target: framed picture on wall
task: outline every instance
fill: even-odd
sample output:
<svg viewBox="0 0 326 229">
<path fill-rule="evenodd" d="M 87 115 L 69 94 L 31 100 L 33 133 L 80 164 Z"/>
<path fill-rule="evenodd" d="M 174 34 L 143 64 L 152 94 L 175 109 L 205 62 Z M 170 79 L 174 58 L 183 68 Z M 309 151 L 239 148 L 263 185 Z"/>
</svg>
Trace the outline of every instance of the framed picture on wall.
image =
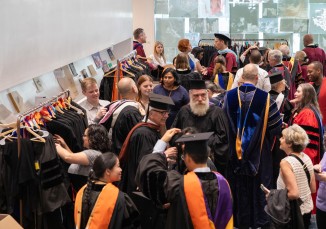
<svg viewBox="0 0 326 229">
<path fill-rule="evenodd" d="M 102 62 L 99 52 L 92 54 L 92 57 L 97 68 L 101 68 L 102 66 Z"/>
<path fill-rule="evenodd" d="M 115 57 L 111 48 L 110 48 L 108 49 L 107 50 L 108 54 L 112 62 L 113 61 L 115 60 Z"/>
<path fill-rule="evenodd" d="M 108 72 L 110 69 L 109 68 L 106 60 L 102 61 L 102 69 L 104 73 Z"/>
<path fill-rule="evenodd" d="M 71 71 L 74 76 L 77 76 L 78 74 L 73 63 L 71 63 L 70 62 L 69 67 Z"/>
</svg>

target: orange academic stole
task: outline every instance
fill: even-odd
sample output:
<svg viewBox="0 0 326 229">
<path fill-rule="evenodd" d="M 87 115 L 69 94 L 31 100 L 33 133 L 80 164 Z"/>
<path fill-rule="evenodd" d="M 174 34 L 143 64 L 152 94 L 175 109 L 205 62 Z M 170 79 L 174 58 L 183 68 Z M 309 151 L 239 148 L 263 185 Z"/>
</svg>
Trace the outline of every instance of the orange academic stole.
<svg viewBox="0 0 326 229">
<path fill-rule="evenodd" d="M 119 192 L 119 189 L 109 182 L 107 185 L 105 185 L 98 197 L 98 198 L 89 218 L 86 228 L 89 229 L 108 228 L 115 207 Z M 81 218 L 82 208 L 82 200 L 84 192 L 86 185 L 81 188 L 77 194 L 75 203 L 74 220 L 75 218 L 76 229 L 80 229 Z"/>
</svg>

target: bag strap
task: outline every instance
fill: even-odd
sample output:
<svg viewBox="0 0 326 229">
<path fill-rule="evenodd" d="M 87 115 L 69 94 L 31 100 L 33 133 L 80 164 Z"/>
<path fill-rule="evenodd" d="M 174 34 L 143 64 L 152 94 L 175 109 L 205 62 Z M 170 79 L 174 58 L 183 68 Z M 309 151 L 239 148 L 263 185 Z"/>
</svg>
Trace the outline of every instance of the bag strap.
<svg viewBox="0 0 326 229">
<path fill-rule="evenodd" d="M 307 165 L 297 156 L 293 154 L 289 155 L 292 156 L 296 158 L 301 164 L 302 165 L 307 177 L 308 181 L 308 184 L 310 188 L 310 178 L 311 180 L 310 174 L 307 168 Z"/>
</svg>

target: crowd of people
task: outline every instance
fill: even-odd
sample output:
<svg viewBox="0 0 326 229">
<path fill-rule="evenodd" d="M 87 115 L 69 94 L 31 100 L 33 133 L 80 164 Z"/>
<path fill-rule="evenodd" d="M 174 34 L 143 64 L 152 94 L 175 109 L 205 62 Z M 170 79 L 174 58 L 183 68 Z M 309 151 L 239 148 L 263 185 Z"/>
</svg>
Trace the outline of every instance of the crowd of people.
<svg viewBox="0 0 326 229">
<path fill-rule="evenodd" d="M 324 51 L 313 43 L 313 37 L 309 34 L 302 37 L 306 48 L 291 57 L 287 45 L 282 45 L 279 50 L 265 50 L 263 54 L 258 46 L 253 46 L 239 57 L 229 48 L 231 39 L 223 34 L 215 34 L 215 51 L 208 66 L 200 65 L 204 50 L 198 47 L 192 48 L 188 39 L 181 39 L 178 46 L 180 52 L 170 65 L 165 57 L 163 43 L 155 42 L 153 54 L 147 58 L 143 46 L 147 36 L 142 28 L 134 30 L 134 47 L 139 59 L 150 66 L 153 75 L 142 75 L 137 82 L 128 77 L 122 78 L 117 85 L 121 100 L 101 102 L 96 81 L 86 78 L 82 83 L 89 125 L 84 134 L 84 151 L 76 153 L 71 151 L 60 136 L 55 136 L 56 147 L 59 156 L 70 165 L 68 172 L 75 176 L 74 185 L 77 192 L 75 203 L 75 228 L 127 228 L 234 228 L 309 228 L 311 215 L 316 214 L 318 228 L 326 228 L 326 161 L 324 151 L 324 128 L 326 120 L 326 83 L 324 83 L 326 60 Z M 247 58 L 248 63 L 242 68 L 237 67 Z"/>
</svg>

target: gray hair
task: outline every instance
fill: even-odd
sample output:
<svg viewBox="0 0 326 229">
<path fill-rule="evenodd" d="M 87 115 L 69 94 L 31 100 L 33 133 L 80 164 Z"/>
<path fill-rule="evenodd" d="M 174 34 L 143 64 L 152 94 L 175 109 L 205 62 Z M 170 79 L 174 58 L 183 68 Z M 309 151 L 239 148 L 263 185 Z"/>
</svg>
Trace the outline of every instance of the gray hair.
<svg viewBox="0 0 326 229">
<path fill-rule="evenodd" d="M 282 61 L 282 56 L 283 58 L 282 53 L 280 50 L 271 50 L 268 54 L 269 58 L 270 58 L 274 60 L 278 63 L 281 63 Z"/>
</svg>

